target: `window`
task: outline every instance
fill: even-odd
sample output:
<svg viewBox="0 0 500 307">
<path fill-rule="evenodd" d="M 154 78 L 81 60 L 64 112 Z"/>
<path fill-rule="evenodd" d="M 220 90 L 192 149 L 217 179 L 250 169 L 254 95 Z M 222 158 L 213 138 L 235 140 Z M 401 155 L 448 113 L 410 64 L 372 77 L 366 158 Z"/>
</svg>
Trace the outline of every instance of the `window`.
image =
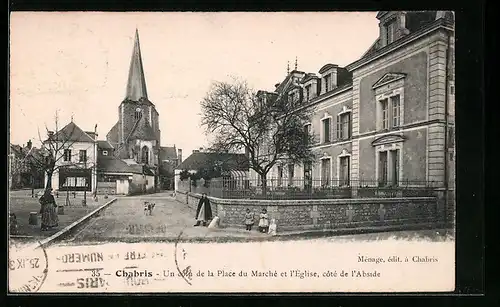
<svg viewBox="0 0 500 307">
<path fill-rule="evenodd" d="M 311 187 L 312 185 L 312 162 L 308 161 L 304 162 L 304 186 L 307 187 Z"/>
<path fill-rule="evenodd" d="M 308 101 L 311 99 L 311 86 L 310 84 L 306 86 L 305 89 L 305 100 Z"/>
<path fill-rule="evenodd" d="M 389 44 L 393 42 L 395 38 L 396 23 L 394 19 L 385 24 L 386 36 L 386 43 Z"/>
<path fill-rule="evenodd" d="M 324 92 L 326 92 L 330 91 L 331 87 L 330 88 L 331 80 L 331 75 L 329 74 L 327 75 L 325 75 L 324 78 L 325 89 Z"/>
<path fill-rule="evenodd" d="M 388 129 L 388 99 L 384 99 L 379 103 L 381 103 L 382 119 L 382 129 Z"/>
<path fill-rule="evenodd" d="M 277 186 L 282 186 L 283 173 L 283 169 L 282 166 L 278 165 L 280 166 L 277 167 L 278 171 Z"/>
<path fill-rule="evenodd" d="M 109 155 L 108 154 L 108 151 L 105 150 L 101 153 L 105 156 Z"/>
<path fill-rule="evenodd" d="M 400 96 L 398 95 L 391 97 L 392 109 L 392 127 L 399 127 L 400 125 Z"/>
<path fill-rule="evenodd" d="M 331 128 L 331 118 L 327 118 L 322 120 L 323 122 L 323 143 L 327 143 L 331 142 L 331 137 L 330 132 Z"/>
<path fill-rule="evenodd" d="M 141 157 L 141 162 L 145 164 L 148 164 L 149 162 L 149 150 L 147 146 L 145 146 L 142 148 Z"/>
<path fill-rule="evenodd" d="M 349 155 L 344 157 L 340 157 L 340 163 L 339 168 L 340 166 L 339 173 L 339 186 L 349 186 L 350 180 L 350 159 Z"/>
<path fill-rule="evenodd" d="M 379 186 L 387 186 L 389 185 L 394 186 L 398 186 L 400 179 L 400 152 L 399 148 L 394 150 L 382 151 L 379 152 Z"/>
<path fill-rule="evenodd" d="M 321 160 L 321 185 L 322 187 L 326 187 L 330 185 L 330 172 L 331 160 L 330 158 L 326 158 Z"/>
<path fill-rule="evenodd" d="M 311 131 L 311 124 L 308 124 L 304 125 L 304 144 L 308 144 L 309 143 L 309 139 Z"/>
<path fill-rule="evenodd" d="M 350 138 L 351 136 L 351 114 L 352 113 L 348 112 L 342 114 L 337 117 L 337 139 L 340 140 L 345 140 Z"/>
<path fill-rule="evenodd" d="M 399 150 L 392 150 L 390 151 L 391 155 L 391 168 L 392 172 L 391 177 L 392 186 L 397 186 L 399 182 Z"/>
<path fill-rule="evenodd" d="M 135 111 L 134 115 L 134 119 L 137 120 L 139 120 L 142 116 L 142 110 L 139 108 L 138 107 Z"/>
<path fill-rule="evenodd" d="M 80 150 L 79 153 L 79 162 L 87 162 L 87 154 L 86 150 Z"/>
<path fill-rule="evenodd" d="M 379 186 L 386 186 L 387 184 L 387 151 L 384 151 L 379 153 Z"/>
<path fill-rule="evenodd" d="M 67 162 L 70 161 L 71 161 L 71 149 L 65 149 L 64 151 L 64 155 L 63 160 Z"/>
<path fill-rule="evenodd" d="M 288 185 L 291 186 L 293 185 L 294 173 L 294 164 L 288 164 Z"/>
</svg>

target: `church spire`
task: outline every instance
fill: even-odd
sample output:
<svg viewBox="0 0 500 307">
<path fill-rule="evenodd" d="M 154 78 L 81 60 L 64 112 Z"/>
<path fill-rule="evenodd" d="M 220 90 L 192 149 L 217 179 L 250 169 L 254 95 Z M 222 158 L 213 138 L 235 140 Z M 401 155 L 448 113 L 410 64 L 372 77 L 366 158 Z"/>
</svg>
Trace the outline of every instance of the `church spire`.
<svg viewBox="0 0 500 307">
<path fill-rule="evenodd" d="M 126 92 L 126 99 L 134 101 L 139 101 L 140 98 L 147 98 L 147 94 L 146 85 L 143 67 L 141 53 L 140 49 L 139 36 L 137 28 L 136 29 L 135 36 L 135 40 L 131 59 Z"/>
</svg>

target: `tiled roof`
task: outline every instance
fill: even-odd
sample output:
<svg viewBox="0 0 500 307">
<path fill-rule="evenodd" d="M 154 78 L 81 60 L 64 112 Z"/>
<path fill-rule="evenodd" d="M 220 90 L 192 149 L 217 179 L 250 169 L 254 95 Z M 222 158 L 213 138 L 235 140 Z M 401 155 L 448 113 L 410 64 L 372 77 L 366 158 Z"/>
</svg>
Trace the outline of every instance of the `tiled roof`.
<svg viewBox="0 0 500 307">
<path fill-rule="evenodd" d="M 94 142 L 94 139 L 93 139 L 85 132 L 73 122 L 71 122 L 54 134 L 51 138 L 58 141 L 65 142 L 69 141 L 74 142 Z M 47 139 L 45 142 L 49 141 Z"/>
<path fill-rule="evenodd" d="M 129 165 L 124 161 L 120 159 L 113 156 L 98 156 L 97 165 L 97 171 L 105 173 L 125 173 L 142 174 L 154 176 L 154 172 L 147 166 L 140 164 L 133 164 Z"/>
<path fill-rule="evenodd" d="M 176 169 L 187 170 L 197 170 L 201 168 L 210 168 L 214 166 L 220 162 L 223 170 L 242 170 L 246 171 L 249 169 L 249 165 L 248 160 L 244 154 L 220 153 L 212 153 L 194 152 L 180 164 Z"/>
</svg>

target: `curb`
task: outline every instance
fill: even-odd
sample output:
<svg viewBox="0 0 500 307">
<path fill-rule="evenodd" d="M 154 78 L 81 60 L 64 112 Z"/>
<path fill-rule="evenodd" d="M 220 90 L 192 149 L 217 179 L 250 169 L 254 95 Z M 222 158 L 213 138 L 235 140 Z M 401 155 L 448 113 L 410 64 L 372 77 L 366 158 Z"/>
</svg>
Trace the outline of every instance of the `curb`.
<svg viewBox="0 0 500 307">
<path fill-rule="evenodd" d="M 41 241 L 37 242 L 33 248 L 34 249 L 41 247 L 43 248 L 54 241 L 55 240 L 71 231 L 74 228 L 85 222 L 91 218 L 95 215 L 99 213 L 110 205 L 118 199 L 114 198 L 106 203 L 78 220 L 67 226 L 53 235 Z"/>
</svg>

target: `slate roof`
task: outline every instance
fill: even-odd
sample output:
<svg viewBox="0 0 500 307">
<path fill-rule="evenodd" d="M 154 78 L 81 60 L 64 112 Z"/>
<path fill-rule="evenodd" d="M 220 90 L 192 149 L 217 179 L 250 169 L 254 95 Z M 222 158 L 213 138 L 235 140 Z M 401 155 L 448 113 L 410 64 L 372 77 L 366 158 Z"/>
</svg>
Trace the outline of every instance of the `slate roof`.
<svg viewBox="0 0 500 307">
<path fill-rule="evenodd" d="M 176 147 L 174 146 L 172 147 L 161 147 L 160 150 L 160 161 L 169 160 L 173 160 L 178 158 L 177 156 Z"/>
<path fill-rule="evenodd" d="M 114 147 L 106 140 L 98 140 L 97 143 L 99 149 L 114 149 Z"/>
<path fill-rule="evenodd" d="M 73 122 L 71 122 L 57 132 L 50 138 L 53 140 L 60 140 L 61 142 L 65 142 L 69 141 L 74 142 L 94 142 L 94 139 L 92 138 L 85 132 Z M 48 139 L 43 142 L 49 142 L 49 137 Z"/>
<path fill-rule="evenodd" d="M 97 163 L 97 171 L 105 173 L 123 173 L 144 174 L 154 176 L 154 172 L 148 167 L 141 164 L 135 164 L 129 165 L 124 161 L 116 157 L 112 156 L 98 156 Z"/>
<path fill-rule="evenodd" d="M 222 153 L 213 153 L 195 152 L 185 159 L 176 169 L 185 170 L 197 170 L 201 168 L 209 168 L 214 166 L 218 163 L 222 163 L 223 170 L 237 170 L 246 171 L 249 169 L 249 165 L 248 160 L 244 154 Z"/>
</svg>

